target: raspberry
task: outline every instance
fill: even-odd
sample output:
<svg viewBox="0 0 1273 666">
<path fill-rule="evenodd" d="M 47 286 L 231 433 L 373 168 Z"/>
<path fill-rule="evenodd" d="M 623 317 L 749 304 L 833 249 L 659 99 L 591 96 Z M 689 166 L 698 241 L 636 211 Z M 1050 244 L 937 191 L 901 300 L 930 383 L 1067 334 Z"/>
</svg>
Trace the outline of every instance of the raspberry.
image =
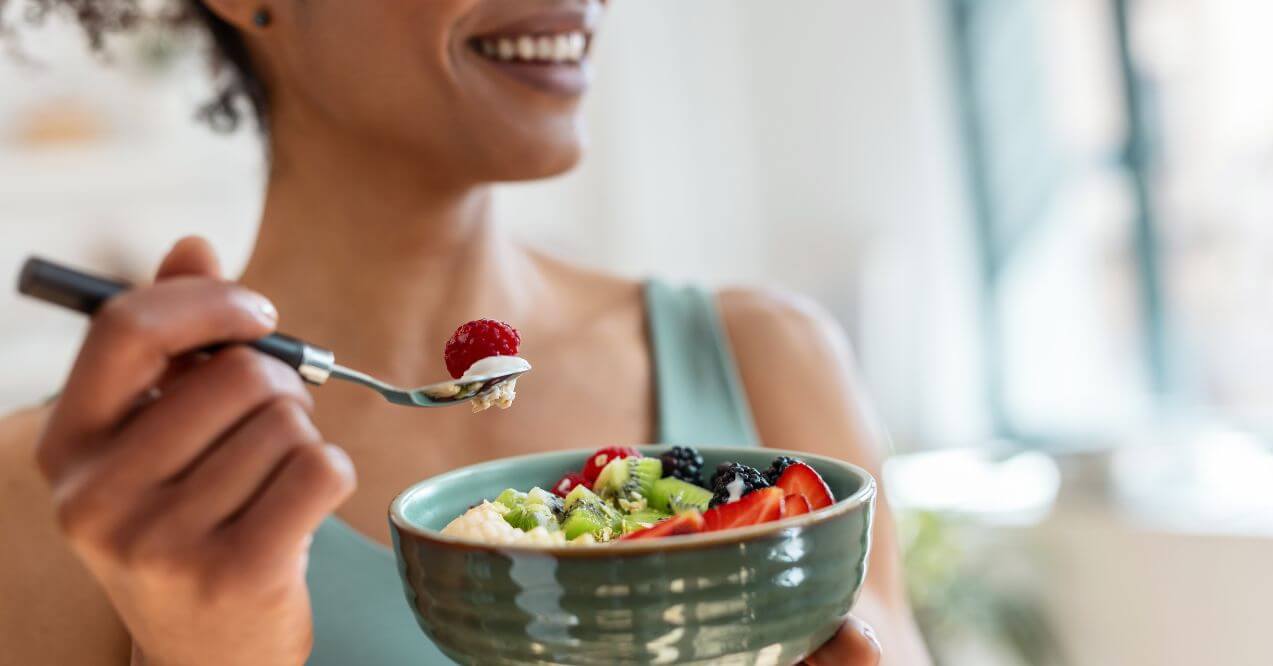
<svg viewBox="0 0 1273 666">
<path fill-rule="evenodd" d="M 594 483 L 604 467 L 610 462 L 619 458 L 640 457 L 640 453 L 631 447 L 623 447 L 615 446 L 601 449 L 595 452 L 588 457 L 581 471 L 583 476 L 589 484 Z"/>
<path fill-rule="evenodd" d="M 676 478 L 703 487 L 701 472 L 704 462 L 700 453 L 693 447 L 674 446 L 672 449 L 660 456 L 663 467 L 663 476 Z"/>
<path fill-rule="evenodd" d="M 764 472 L 764 476 L 770 485 L 775 485 L 783 473 L 789 467 L 794 464 L 802 462 L 801 460 L 785 456 L 778 456 L 772 463 L 769 469 Z"/>
<path fill-rule="evenodd" d="M 445 345 L 444 358 L 448 371 L 453 378 L 459 379 L 473 364 L 482 359 L 493 356 L 516 356 L 521 342 L 520 334 L 511 325 L 495 320 L 481 319 L 461 325 Z"/>
<path fill-rule="evenodd" d="M 754 468 L 735 462 L 727 462 L 719 465 L 711 481 L 711 489 L 714 494 L 709 506 L 714 507 L 730 503 L 732 498 L 735 502 L 752 492 L 771 486 L 760 472 Z M 732 491 L 737 492 L 738 497 L 731 498 L 731 483 L 734 487 Z M 741 479 L 741 487 L 737 484 Z M 780 493 L 779 500 L 783 499 Z"/>
</svg>

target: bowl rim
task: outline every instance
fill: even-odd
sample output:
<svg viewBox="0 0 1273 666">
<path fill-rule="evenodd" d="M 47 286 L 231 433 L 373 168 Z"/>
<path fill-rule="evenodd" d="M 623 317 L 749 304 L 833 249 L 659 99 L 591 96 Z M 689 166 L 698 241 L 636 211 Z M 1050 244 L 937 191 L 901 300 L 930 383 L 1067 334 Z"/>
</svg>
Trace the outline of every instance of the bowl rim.
<svg viewBox="0 0 1273 666">
<path fill-rule="evenodd" d="M 424 486 L 444 481 L 451 476 L 481 472 L 487 469 L 550 455 L 577 455 L 584 457 L 594 452 L 595 448 L 550 451 L 496 459 L 459 468 L 416 482 L 399 493 L 390 504 L 388 513 L 392 527 L 414 537 L 440 545 L 457 549 L 521 555 L 535 555 L 561 557 L 608 557 L 616 555 L 647 555 L 660 552 L 694 550 L 749 541 L 781 533 L 788 530 L 812 527 L 849 513 L 873 501 L 877 493 L 877 482 L 873 475 L 861 467 L 842 460 L 800 451 L 742 446 L 716 446 L 702 445 L 700 449 L 772 452 L 775 457 L 785 455 L 799 458 L 811 464 L 837 466 L 858 477 L 863 482 L 857 491 L 827 507 L 801 515 L 767 523 L 722 531 L 635 541 L 618 541 L 594 545 L 552 545 L 490 544 L 442 535 L 440 531 L 423 528 L 409 522 L 403 514 L 403 508 Z M 634 447 L 639 450 L 667 448 L 672 445 L 642 445 Z M 395 539 L 395 551 L 400 549 Z"/>
</svg>

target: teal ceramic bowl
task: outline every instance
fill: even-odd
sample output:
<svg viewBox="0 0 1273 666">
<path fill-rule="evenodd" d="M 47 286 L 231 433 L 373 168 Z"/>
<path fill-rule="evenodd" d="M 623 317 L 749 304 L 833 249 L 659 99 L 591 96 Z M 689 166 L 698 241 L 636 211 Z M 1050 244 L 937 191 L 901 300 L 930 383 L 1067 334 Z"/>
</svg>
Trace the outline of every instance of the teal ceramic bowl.
<svg viewBox="0 0 1273 666">
<path fill-rule="evenodd" d="M 793 664 L 830 639 L 855 601 L 866 574 L 876 483 L 866 471 L 838 460 L 770 449 L 716 447 L 701 449 L 708 470 L 727 460 L 765 469 L 776 455 L 799 456 L 821 473 L 839 501 L 828 508 L 786 520 L 723 532 L 585 547 L 540 548 L 478 545 L 442 536 L 438 531 L 476 502 L 494 498 L 505 488 L 549 487 L 567 471 L 578 469 L 591 451 L 558 452 L 500 460 L 457 470 L 416 484 L 397 497 L 390 508 L 391 529 L 407 600 L 422 629 L 448 656 L 463 664 L 559 664 L 582 665 L 650 664 Z M 660 453 L 665 447 L 644 447 L 647 455 Z"/>
</svg>

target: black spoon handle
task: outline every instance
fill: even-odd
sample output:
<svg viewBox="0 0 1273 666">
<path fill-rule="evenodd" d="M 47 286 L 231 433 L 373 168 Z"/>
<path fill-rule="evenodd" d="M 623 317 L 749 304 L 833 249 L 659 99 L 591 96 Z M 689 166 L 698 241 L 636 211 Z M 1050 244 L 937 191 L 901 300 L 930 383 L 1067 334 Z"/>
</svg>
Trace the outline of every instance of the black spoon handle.
<svg viewBox="0 0 1273 666">
<path fill-rule="evenodd" d="M 19 275 L 18 290 L 21 294 L 91 316 L 97 312 L 109 299 L 131 288 L 128 284 L 92 275 L 33 256 L 26 261 Z M 253 348 L 282 361 L 298 371 L 305 380 L 314 384 L 323 384 L 328 378 L 334 365 L 334 353 L 279 332 L 248 344 Z"/>
</svg>

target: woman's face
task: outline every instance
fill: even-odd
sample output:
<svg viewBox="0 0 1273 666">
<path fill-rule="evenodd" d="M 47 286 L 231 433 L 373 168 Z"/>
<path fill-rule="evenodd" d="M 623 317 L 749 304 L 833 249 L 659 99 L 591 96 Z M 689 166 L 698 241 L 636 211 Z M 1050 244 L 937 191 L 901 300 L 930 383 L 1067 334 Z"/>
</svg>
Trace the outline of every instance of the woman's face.
<svg viewBox="0 0 1273 666">
<path fill-rule="evenodd" d="M 264 30 L 243 22 L 258 60 L 265 64 L 275 123 L 299 122 L 317 131 L 335 131 L 378 149 L 401 151 L 432 166 L 438 175 L 467 183 L 533 179 L 559 174 L 577 164 L 583 145 L 579 104 L 589 82 L 588 50 L 606 0 L 377 0 L 373 3 L 332 0 L 277 0 L 268 6 L 275 20 Z M 234 0 L 211 0 L 212 4 L 237 4 Z"/>
</svg>

